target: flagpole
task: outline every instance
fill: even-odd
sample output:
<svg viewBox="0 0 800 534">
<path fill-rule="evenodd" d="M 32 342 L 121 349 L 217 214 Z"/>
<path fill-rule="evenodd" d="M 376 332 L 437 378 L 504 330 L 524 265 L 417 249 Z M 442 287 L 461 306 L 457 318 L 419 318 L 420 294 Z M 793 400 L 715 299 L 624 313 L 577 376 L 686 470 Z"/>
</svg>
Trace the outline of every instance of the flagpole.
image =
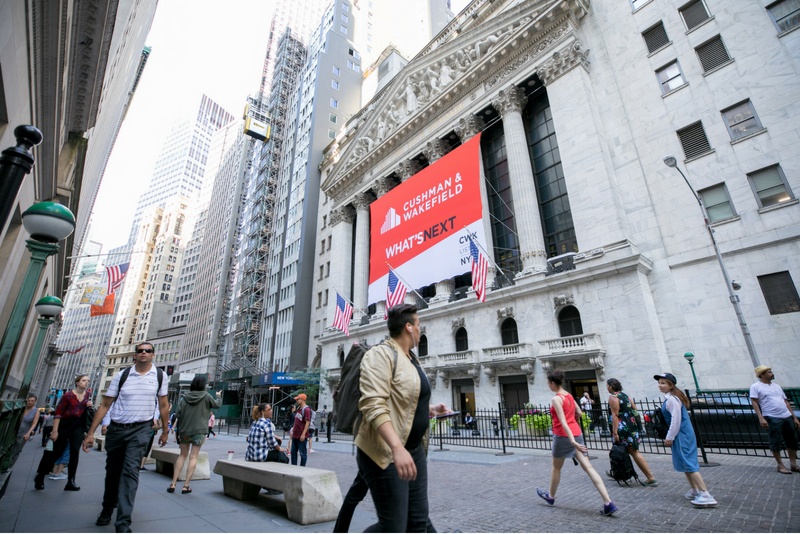
<svg viewBox="0 0 800 534">
<path fill-rule="evenodd" d="M 354 302 L 345 297 L 343 293 L 338 291 L 335 287 L 332 287 L 337 294 L 339 295 L 350 304 L 353 309 L 358 311 L 362 313 L 364 315 L 368 315 L 368 312 L 356 306 L 355 306 Z"/>
<path fill-rule="evenodd" d="M 394 267 L 390 265 L 387 260 L 386 263 L 389 267 L 395 274 L 401 282 L 416 295 L 417 295 L 422 302 L 425 302 L 427 309 L 429 305 L 422 295 L 418 293 L 418 291 L 411 286 L 406 280 L 402 278 Z"/>
<path fill-rule="evenodd" d="M 496 264 L 492 258 L 480 243 L 479 240 L 473 238 L 468 228 L 464 225 L 464 230 L 466 230 L 468 234 L 468 238 L 471 242 L 475 242 L 476 246 L 480 248 L 486 258 L 491 262 L 492 266 L 498 270 L 504 277 L 507 277 L 506 273 L 500 268 L 498 264 Z"/>
</svg>

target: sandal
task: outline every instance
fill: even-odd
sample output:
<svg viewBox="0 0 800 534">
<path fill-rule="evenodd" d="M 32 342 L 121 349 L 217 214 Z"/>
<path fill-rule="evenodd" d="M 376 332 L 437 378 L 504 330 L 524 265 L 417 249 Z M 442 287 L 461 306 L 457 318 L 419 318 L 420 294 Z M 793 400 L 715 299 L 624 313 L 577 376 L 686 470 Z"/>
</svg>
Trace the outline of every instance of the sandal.
<svg viewBox="0 0 800 534">
<path fill-rule="evenodd" d="M 167 490 L 168 493 L 174 493 L 175 489 L 175 485 L 171 485 Z"/>
<path fill-rule="evenodd" d="M 793 472 L 800 473 L 800 466 L 791 466 L 790 470 Z"/>
<path fill-rule="evenodd" d="M 186 486 L 184 488 L 183 486 L 181 493 L 184 494 L 188 494 L 192 492 L 192 490 L 190 487 Z"/>
<path fill-rule="evenodd" d="M 782 474 L 792 474 L 792 470 L 785 468 L 787 467 L 782 466 L 778 466 L 777 469 L 778 472 Z"/>
</svg>

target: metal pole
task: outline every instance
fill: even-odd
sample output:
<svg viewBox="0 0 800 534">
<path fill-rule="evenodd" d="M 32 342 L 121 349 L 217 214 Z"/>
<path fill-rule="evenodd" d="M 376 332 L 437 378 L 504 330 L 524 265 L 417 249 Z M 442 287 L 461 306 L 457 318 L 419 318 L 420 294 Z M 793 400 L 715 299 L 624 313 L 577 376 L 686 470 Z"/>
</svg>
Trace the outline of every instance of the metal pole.
<svg viewBox="0 0 800 534">
<path fill-rule="evenodd" d="M 734 293 L 733 286 L 716 241 L 714 235 L 714 231 L 710 223 L 706 209 L 701 198 L 693 188 L 689 182 L 686 176 L 677 165 L 671 165 L 667 163 L 668 166 L 673 167 L 679 172 L 697 200 L 703 214 L 705 225 L 711 239 L 717 260 L 720 266 L 725 282 L 729 298 L 734 308 L 752 363 L 754 367 L 761 365 L 761 363 L 754 344 L 739 303 L 739 297 Z"/>
<path fill-rule="evenodd" d="M 43 398 L 43 396 L 49 395 L 52 378 L 53 374 L 59 358 L 63 353 L 62 351 L 58 351 L 55 344 L 50 344 L 48 347 L 48 358 L 46 362 L 47 368 L 46 366 L 44 377 L 40 386 L 39 398 Z M 53 407 L 57 404 L 58 396 L 54 394 L 53 399 Z"/>
<path fill-rule="evenodd" d="M 24 279 L 8 321 L 0 348 L 0 391 L 4 391 L 13 356 L 22 333 L 26 318 L 38 286 L 40 277 L 48 257 L 57 253 L 59 249 L 57 244 L 44 243 L 33 240 L 26 240 L 27 247 L 30 251 L 32 257 L 27 269 Z"/>
<path fill-rule="evenodd" d="M 690 360 L 688 363 L 689 363 L 692 373 L 694 381 L 696 388 L 696 392 L 699 393 L 700 391 L 698 380 L 693 366 L 693 361 Z"/>
<path fill-rule="evenodd" d="M 38 319 L 39 327 L 39 331 L 30 356 L 28 361 L 28 365 L 19 392 L 19 398 L 25 399 L 28 394 L 33 376 L 39 361 L 41 350 L 46 333 L 49 327 L 55 322 L 52 318 L 46 317 L 41 317 Z"/>
<path fill-rule="evenodd" d="M 31 148 L 41 143 L 43 137 L 41 131 L 31 125 L 20 125 L 15 128 L 14 133 L 17 143 L 17 147 L 10 147 L 4 150 L 0 159 L 0 225 L 0 231 L 5 228 L 15 203 L 24 178 L 32 169 L 34 162 L 34 158 L 31 152 Z"/>
</svg>

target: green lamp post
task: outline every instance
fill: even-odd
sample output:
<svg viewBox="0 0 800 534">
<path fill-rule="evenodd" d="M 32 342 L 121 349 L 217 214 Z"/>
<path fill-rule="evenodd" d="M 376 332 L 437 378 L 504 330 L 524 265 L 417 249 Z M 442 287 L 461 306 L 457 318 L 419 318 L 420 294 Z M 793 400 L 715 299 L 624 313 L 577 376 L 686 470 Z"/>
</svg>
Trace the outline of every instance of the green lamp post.
<svg viewBox="0 0 800 534">
<path fill-rule="evenodd" d="M 31 236 L 26 245 L 31 254 L 31 261 L 28 267 L 4 333 L 0 347 L 0 392 L 4 389 L 10 371 L 13 355 L 21 336 L 27 315 L 48 257 L 59 252 L 58 242 L 69 236 L 75 230 L 75 218 L 71 211 L 63 205 L 52 202 L 40 202 L 27 209 L 22 215 L 23 226 Z"/>
<path fill-rule="evenodd" d="M 59 298 L 52 296 L 44 296 L 34 305 L 37 312 L 41 317 L 38 319 L 39 331 L 30 356 L 23 381 L 20 389 L 19 398 L 26 398 L 29 391 L 31 382 L 38 363 L 41 350 L 47 330 L 55 322 L 54 317 L 58 316 L 63 309 L 63 302 Z"/>
<path fill-rule="evenodd" d="M 687 361 L 689 363 L 694 381 L 696 388 L 696 390 L 699 394 L 699 389 L 700 391 L 698 380 L 694 369 L 693 362 L 695 355 L 691 352 L 685 352 L 684 357 Z"/>
</svg>

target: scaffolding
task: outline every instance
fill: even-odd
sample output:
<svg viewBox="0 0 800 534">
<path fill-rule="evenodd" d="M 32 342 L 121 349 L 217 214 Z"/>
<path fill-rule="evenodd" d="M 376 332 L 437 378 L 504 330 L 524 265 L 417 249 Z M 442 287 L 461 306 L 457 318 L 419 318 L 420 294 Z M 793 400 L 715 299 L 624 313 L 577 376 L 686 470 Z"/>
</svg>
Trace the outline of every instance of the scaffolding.
<svg viewBox="0 0 800 534">
<path fill-rule="evenodd" d="M 255 143 L 258 155 L 252 159 L 255 163 L 252 178 L 249 218 L 242 222 L 241 229 L 244 234 L 242 253 L 242 279 L 237 303 L 239 311 L 234 339 L 234 360 L 252 368 L 260 368 L 261 338 L 264 306 L 269 268 L 270 243 L 272 236 L 272 222 L 275 212 L 280 164 L 280 153 L 283 137 L 284 123 L 292 93 L 297 87 L 298 76 L 305 62 L 307 53 L 302 43 L 287 30 L 279 40 L 269 98 L 249 98 L 248 110 L 254 110 L 270 118 L 271 136 L 263 143 Z M 244 395 L 252 397 L 252 393 Z"/>
</svg>

